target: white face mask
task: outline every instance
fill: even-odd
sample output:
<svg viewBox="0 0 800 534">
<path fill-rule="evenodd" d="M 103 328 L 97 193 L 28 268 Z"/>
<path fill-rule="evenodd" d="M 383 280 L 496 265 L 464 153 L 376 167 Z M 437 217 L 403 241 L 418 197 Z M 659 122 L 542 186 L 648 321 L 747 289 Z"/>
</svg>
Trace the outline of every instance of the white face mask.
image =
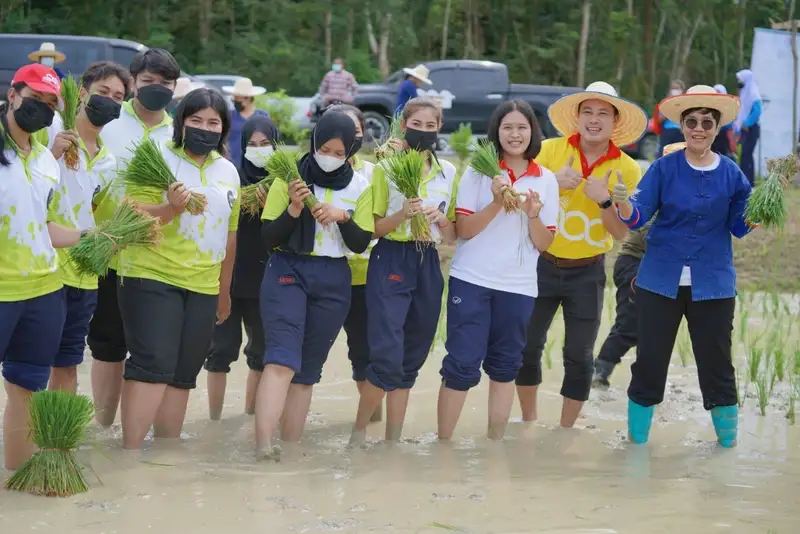
<svg viewBox="0 0 800 534">
<path fill-rule="evenodd" d="M 271 146 L 265 146 L 261 147 L 247 146 L 245 152 L 245 159 L 247 160 L 255 166 L 259 168 L 264 168 L 268 159 L 275 149 Z"/>
<path fill-rule="evenodd" d="M 52 68 L 55 64 L 55 58 L 51 57 L 44 57 L 39 61 L 44 65 Z"/>
<path fill-rule="evenodd" d="M 682 91 L 678 89 L 673 89 L 670 91 L 670 95 L 673 96 L 677 96 L 682 94 Z"/>
<path fill-rule="evenodd" d="M 341 159 L 331 156 L 321 154 L 317 152 L 313 155 L 317 163 L 322 170 L 327 173 L 330 173 L 336 170 L 345 164 L 345 160 Z"/>
</svg>

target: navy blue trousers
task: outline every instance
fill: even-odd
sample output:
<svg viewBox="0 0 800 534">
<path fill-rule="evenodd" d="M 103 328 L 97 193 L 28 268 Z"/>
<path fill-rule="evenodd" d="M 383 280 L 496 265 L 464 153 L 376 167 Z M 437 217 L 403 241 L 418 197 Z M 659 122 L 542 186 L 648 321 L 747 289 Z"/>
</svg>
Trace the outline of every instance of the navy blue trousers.
<svg viewBox="0 0 800 534">
<path fill-rule="evenodd" d="M 65 286 L 62 290 L 63 296 L 65 302 L 66 316 L 59 349 L 53 366 L 64 368 L 78 366 L 83 362 L 87 336 L 89 329 L 89 325 L 96 308 L 98 296 L 98 291 Z"/>
</svg>

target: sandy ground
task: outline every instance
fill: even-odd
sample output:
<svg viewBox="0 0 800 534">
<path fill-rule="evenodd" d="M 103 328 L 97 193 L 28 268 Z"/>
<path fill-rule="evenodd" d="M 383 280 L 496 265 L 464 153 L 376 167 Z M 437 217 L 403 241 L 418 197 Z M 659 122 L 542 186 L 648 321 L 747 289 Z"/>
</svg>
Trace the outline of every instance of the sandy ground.
<svg viewBox="0 0 800 534">
<path fill-rule="evenodd" d="M 254 462 L 252 418 L 243 415 L 245 365 L 241 360 L 231 372 L 223 422 L 208 421 L 205 387 L 192 394 L 183 439 L 176 443 L 148 441 L 144 452 L 122 452 L 119 425 L 99 434 L 79 455 L 89 466 L 90 493 L 63 499 L 50 499 L 0 491 L 0 529 L 1 533 L 162 534 L 215 534 L 230 529 L 238 533 L 288 532 L 511 533 L 653 534 L 658 533 L 797 533 L 800 526 L 800 429 L 785 420 L 786 385 L 778 385 L 766 417 L 759 416 L 755 399 L 747 399 L 740 423 L 740 446 L 734 450 L 717 449 L 709 415 L 702 409 L 694 366 L 682 367 L 677 354 L 673 360 L 666 400 L 659 408 L 649 446 L 632 446 L 624 441 L 629 355 L 608 392 L 594 392 L 577 429 L 556 429 L 560 408 L 559 386 L 562 374 L 559 349 L 552 351 L 553 368 L 545 371 L 539 422 L 529 426 L 515 420 L 502 444 L 485 440 L 487 381 L 471 393 L 451 446 L 440 445 L 435 438 L 438 373 L 443 353 L 440 347 L 431 356 L 413 393 L 403 441 L 391 447 L 382 442 L 383 424 L 372 425 L 368 447 L 356 450 L 345 449 L 357 405 L 343 335 L 330 355 L 321 384 L 316 389 L 304 442 L 286 450 L 280 464 Z M 89 394 L 89 363 L 81 367 L 80 390 Z M 561 339 L 561 322 L 558 318 L 552 334 Z M 607 315 L 598 344 L 605 338 Z"/>
</svg>

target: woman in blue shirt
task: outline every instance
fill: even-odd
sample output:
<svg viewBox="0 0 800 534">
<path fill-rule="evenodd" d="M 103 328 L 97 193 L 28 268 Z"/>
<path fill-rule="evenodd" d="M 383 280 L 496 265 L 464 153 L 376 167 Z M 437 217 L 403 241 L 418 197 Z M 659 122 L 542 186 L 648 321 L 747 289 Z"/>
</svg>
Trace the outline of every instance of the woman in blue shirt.
<svg viewBox="0 0 800 534">
<path fill-rule="evenodd" d="M 658 107 L 658 118 L 661 122 L 661 127 L 659 135 L 659 150 L 657 156 L 662 157 L 664 147 L 671 144 L 684 141 L 681 133 L 680 126 L 666 117 L 660 111 Z M 668 97 L 682 94 L 685 90 L 685 84 L 681 79 L 672 80 Z"/>
<path fill-rule="evenodd" d="M 403 109 L 408 101 L 418 96 L 418 89 L 420 85 L 425 84 L 432 85 L 432 81 L 428 78 L 429 70 L 425 65 L 417 65 L 414 69 L 404 68 L 403 70 L 406 75 L 399 87 L 395 108 L 395 115 L 400 113 Z"/>
<path fill-rule="evenodd" d="M 735 134 L 740 136 L 739 141 L 741 145 L 741 157 L 740 162 L 741 168 L 751 185 L 754 184 L 755 173 L 754 150 L 760 136 L 760 117 L 763 109 L 761 96 L 751 70 L 745 69 L 737 73 L 737 77 L 741 106 L 734 124 Z"/>
<path fill-rule="evenodd" d="M 711 146 L 721 127 L 734 121 L 739 109 L 739 100 L 736 96 L 720 94 L 707 86 L 694 86 L 681 95 L 668 98 L 660 104 L 661 113 L 681 127 L 687 147 L 655 161 L 642 179 L 635 194 L 629 199 L 624 187 L 614 189 L 613 194 L 621 218 L 632 230 L 641 227 L 658 211 L 647 238 L 647 249 L 637 275 L 638 346 L 629 389 L 628 430 L 633 443 L 647 443 L 654 407 L 663 400 L 669 363 L 680 323 L 686 317 L 696 361 L 704 408 L 710 410 L 719 443 L 726 448 L 736 444 L 738 412 L 735 373 L 731 357 L 731 339 L 735 306 L 736 284 L 731 235 L 742 239 L 754 226 L 743 217 L 751 185 L 733 161 L 712 151 Z"/>
</svg>

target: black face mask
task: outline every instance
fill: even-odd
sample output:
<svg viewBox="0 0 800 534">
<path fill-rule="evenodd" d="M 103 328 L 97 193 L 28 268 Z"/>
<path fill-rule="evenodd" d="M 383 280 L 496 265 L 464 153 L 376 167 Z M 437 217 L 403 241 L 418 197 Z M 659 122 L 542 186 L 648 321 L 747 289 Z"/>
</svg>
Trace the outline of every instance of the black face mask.
<svg viewBox="0 0 800 534">
<path fill-rule="evenodd" d="M 24 97 L 21 106 L 13 112 L 15 121 L 20 128 L 27 133 L 32 134 L 51 125 L 54 117 L 54 111 L 45 103 L 29 97 Z"/>
<path fill-rule="evenodd" d="M 85 105 L 86 115 L 90 122 L 96 127 L 101 128 L 113 120 L 119 118 L 120 115 L 121 105 L 112 99 L 105 96 L 94 94 L 89 99 Z"/>
<path fill-rule="evenodd" d="M 353 144 L 353 148 L 351 152 L 354 155 L 358 153 L 361 149 L 363 145 L 363 137 L 356 137 Z"/>
<path fill-rule="evenodd" d="M 243 111 L 244 107 L 244 105 L 242 102 L 238 101 L 234 101 L 233 104 L 236 111 L 239 112 Z"/>
<path fill-rule="evenodd" d="M 217 148 L 221 137 L 221 133 L 201 129 L 187 126 L 184 135 L 184 145 L 187 150 L 196 155 L 201 156 L 205 156 Z"/>
<path fill-rule="evenodd" d="M 434 131 L 426 132 L 410 128 L 407 128 L 404 137 L 410 148 L 418 150 L 432 150 L 438 139 L 438 132 Z"/>
<path fill-rule="evenodd" d="M 137 98 L 144 108 L 150 111 L 157 111 L 164 110 L 169 104 L 173 97 L 173 91 L 159 84 L 153 84 L 142 87 L 138 89 Z"/>
</svg>

